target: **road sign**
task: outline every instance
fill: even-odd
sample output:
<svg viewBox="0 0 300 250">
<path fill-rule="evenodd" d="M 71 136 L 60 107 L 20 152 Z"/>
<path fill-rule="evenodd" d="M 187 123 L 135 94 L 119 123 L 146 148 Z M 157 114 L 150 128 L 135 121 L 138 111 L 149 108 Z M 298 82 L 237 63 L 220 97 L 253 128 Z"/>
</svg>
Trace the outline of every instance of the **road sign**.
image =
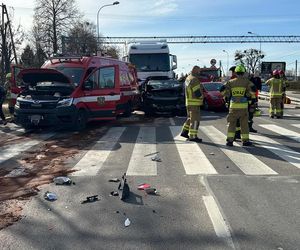
<svg viewBox="0 0 300 250">
<path fill-rule="evenodd" d="M 286 66 L 286 62 L 262 62 L 261 65 L 261 73 L 262 75 L 266 75 L 271 74 L 273 70 L 277 69 L 278 70 L 284 70 L 285 72 Z"/>
</svg>

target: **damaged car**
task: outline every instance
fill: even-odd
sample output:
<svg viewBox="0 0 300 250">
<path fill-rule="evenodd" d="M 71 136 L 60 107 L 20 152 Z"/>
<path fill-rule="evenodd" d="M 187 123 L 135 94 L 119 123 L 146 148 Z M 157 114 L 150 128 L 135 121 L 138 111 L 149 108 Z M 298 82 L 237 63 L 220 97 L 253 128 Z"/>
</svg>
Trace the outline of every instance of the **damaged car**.
<svg viewBox="0 0 300 250">
<path fill-rule="evenodd" d="M 142 102 L 142 108 L 146 115 L 161 114 L 176 114 L 180 115 L 185 114 L 186 110 L 185 103 L 185 98 L 184 85 L 178 81 L 174 79 L 164 78 L 161 79 L 157 78 L 149 78 L 143 83 L 142 88 L 141 94 Z"/>
</svg>

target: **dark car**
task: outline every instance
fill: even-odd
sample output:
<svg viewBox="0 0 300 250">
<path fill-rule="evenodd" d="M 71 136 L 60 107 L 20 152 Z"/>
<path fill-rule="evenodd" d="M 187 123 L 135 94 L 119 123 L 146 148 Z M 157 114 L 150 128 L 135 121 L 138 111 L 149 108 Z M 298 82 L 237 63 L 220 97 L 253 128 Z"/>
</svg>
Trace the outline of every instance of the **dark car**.
<svg viewBox="0 0 300 250">
<path fill-rule="evenodd" d="M 185 105 L 184 85 L 176 80 L 174 79 L 152 79 L 150 78 L 145 81 L 142 86 L 141 93 L 142 104 L 142 108 L 146 115 L 157 114 L 184 114 L 186 110 Z"/>
<path fill-rule="evenodd" d="M 226 108 L 225 100 L 224 99 L 220 92 L 220 89 L 223 84 L 222 82 L 205 82 L 200 84 L 204 85 L 203 86 L 204 90 L 204 96 L 203 105 L 204 109 L 210 109 L 221 110 L 225 110 Z"/>
</svg>

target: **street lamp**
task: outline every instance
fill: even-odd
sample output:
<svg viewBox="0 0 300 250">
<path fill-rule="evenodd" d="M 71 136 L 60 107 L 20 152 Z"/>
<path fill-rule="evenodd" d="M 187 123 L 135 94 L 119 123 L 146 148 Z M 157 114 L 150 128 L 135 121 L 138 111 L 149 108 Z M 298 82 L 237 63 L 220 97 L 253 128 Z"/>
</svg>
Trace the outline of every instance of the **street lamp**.
<svg viewBox="0 0 300 250">
<path fill-rule="evenodd" d="M 259 37 L 260 48 L 259 49 L 259 62 L 258 60 L 259 66 L 258 64 L 259 68 L 261 64 L 261 53 L 262 55 L 261 46 L 261 36 L 259 34 L 249 31 L 248 30 L 248 34 L 255 35 Z"/>
<path fill-rule="evenodd" d="M 100 37 L 99 32 L 99 14 L 102 8 L 103 9 L 105 7 L 116 5 L 120 4 L 118 3 L 120 2 L 116 1 L 111 4 L 107 4 L 100 7 L 97 13 L 97 40 L 99 43 L 99 35 Z"/>
<path fill-rule="evenodd" d="M 259 37 L 259 42 L 260 40 L 259 44 L 260 42 L 260 47 L 259 51 L 261 54 L 261 38 L 259 34 L 251 32 L 252 31 L 248 31 L 248 34 L 255 35 Z"/>
<path fill-rule="evenodd" d="M 229 65 L 229 53 L 225 50 L 222 51 L 225 52 L 227 55 L 227 70 L 226 74 L 228 77 Z"/>
</svg>

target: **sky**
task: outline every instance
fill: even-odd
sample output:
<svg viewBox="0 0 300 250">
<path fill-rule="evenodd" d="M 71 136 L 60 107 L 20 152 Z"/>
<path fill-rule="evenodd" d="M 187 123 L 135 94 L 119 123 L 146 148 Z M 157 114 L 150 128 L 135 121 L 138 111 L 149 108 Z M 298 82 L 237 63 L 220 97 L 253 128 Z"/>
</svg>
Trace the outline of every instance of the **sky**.
<svg viewBox="0 0 300 250">
<path fill-rule="evenodd" d="M 239 36 L 248 35 L 249 31 L 260 36 L 267 35 L 300 35 L 300 1 L 294 0 L 287 0 L 279 3 L 273 0 L 253 0 L 249 1 L 233 0 L 147 0 L 119 0 L 120 4 L 102 8 L 99 14 L 99 23 L 100 33 L 104 36 L 195 36 L 219 36 L 228 35 Z M 188 73 L 194 65 L 207 66 L 212 58 L 222 62 L 225 72 L 228 66 L 234 65 L 234 54 L 236 50 L 259 49 L 260 43 L 225 44 L 169 44 L 170 52 L 178 57 L 178 66 L 177 73 Z M 261 43 L 261 49 L 266 55 L 263 61 L 285 61 L 289 70 L 295 70 L 295 60 L 300 61 L 300 43 L 291 44 L 285 43 L 281 44 Z M 32 23 L 32 17 L 35 4 L 35 0 L 2 0 L 1 2 L 14 9 L 14 22 L 22 24 L 25 30 L 30 30 Z M 104 5 L 113 3 L 115 0 L 74 0 L 87 21 L 96 23 L 98 9 Z"/>
</svg>

